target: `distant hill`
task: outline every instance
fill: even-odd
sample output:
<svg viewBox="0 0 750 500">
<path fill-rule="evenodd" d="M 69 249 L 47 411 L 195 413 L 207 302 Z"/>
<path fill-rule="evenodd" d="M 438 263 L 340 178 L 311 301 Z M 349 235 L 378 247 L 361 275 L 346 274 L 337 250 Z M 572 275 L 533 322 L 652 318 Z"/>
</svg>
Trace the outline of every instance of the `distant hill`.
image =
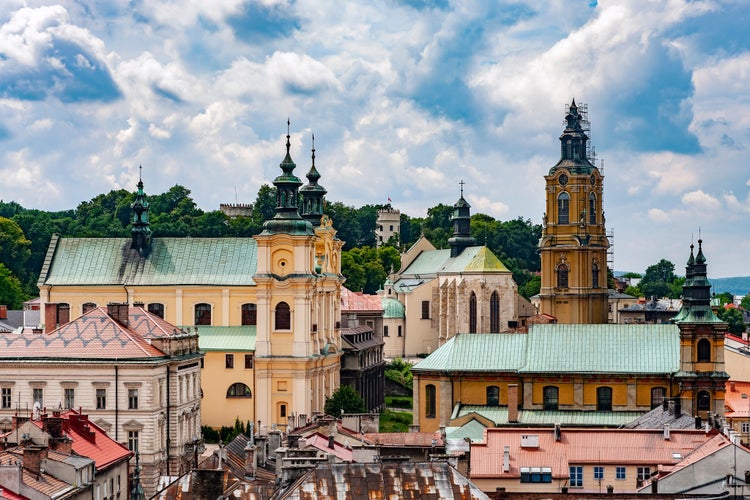
<svg viewBox="0 0 750 500">
<path fill-rule="evenodd" d="M 750 276 L 745 277 L 715 278 L 708 278 L 713 286 L 712 291 L 714 293 L 730 292 L 733 295 L 746 295 L 750 293 Z"/>
<path fill-rule="evenodd" d="M 728 292 L 734 295 L 742 295 L 742 296 L 750 294 L 750 276 L 744 277 L 714 278 L 708 277 L 712 285 L 712 293 L 719 293 Z M 615 271 L 613 275 L 619 277 L 626 273 L 625 271 Z"/>
</svg>

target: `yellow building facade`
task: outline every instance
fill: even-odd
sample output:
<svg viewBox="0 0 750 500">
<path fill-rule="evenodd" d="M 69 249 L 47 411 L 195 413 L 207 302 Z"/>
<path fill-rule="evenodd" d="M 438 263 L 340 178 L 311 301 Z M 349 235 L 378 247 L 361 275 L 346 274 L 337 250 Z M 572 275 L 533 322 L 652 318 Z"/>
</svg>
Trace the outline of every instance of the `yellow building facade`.
<svg viewBox="0 0 750 500">
<path fill-rule="evenodd" d="M 39 283 L 44 329 L 49 330 L 98 305 L 116 302 L 141 305 L 171 323 L 188 328 L 207 329 L 202 344 L 209 345 L 203 369 L 203 423 L 210 426 L 233 425 L 236 418 L 263 426 L 284 428 L 299 425 L 323 410 L 325 399 L 338 387 L 341 351 L 340 326 L 340 293 L 343 280 L 340 270 L 341 242 L 329 218 L 322 215 L 324 189 L 316 183 L 320 176 L 313 164 L 307 175 L 309 183 L 300 189 L 302 182 L 294 175 L 288 134 L 286 156 L 280 165 L 282 172 L 274 181 L 277 193 L 276 215 L 265 222 L 262 233 L 252 238 L 151 238 L 148 220 L 148 205 L 141 181 L 133 208 L 133 238 L 52 238 Z"/>
</svg>

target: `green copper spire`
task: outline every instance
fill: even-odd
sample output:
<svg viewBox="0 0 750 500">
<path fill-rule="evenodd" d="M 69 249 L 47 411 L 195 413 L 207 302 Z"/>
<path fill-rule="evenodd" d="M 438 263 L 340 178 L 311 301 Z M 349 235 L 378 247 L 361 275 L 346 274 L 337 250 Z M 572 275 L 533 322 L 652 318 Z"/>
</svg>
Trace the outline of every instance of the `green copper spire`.
<svg viewBox="0 0 750 500">
<path fill-rule="evenodd" d="M 465 248 L 476 245 L 476 240 L 470 234 L 470 206 L 463 196 L 463 187 L 465 183 L 462 179 L 460 182 L 460 197 L 454 206 L 452 218 L 454 229 L 453 236 L 448 240 L 451 250 L 451 257 L 457 257 Z"/>
<path fill-rule="evenodd" d="M 302 184 L 301 180 L 292 173 L 296 167 L 290 155 L 290 138 L 289 129 L 290 123 L 288 119 L 287 123 L 288 129 L 286 139 L 286 155 L 280 165 L 282 172 L 273 182 L 276 188 L 276 205 L 274 217 L 264 223 L 262 234 L 277 234 L 281 233 L 299 235 L 314 235 L 313 229 L 311 224 L 300 216 L 298 208 L 299 196 L 299 188 Z"/>
<path fill-rule="evenodd" d="M 140 172 L 139 174 L 139 181 L 137 185 L 138 189 L 135 200 L 131 205 L 133 226 L 131 230 L 132 238 L 131 248 L 136 249 L 140 254 L 145 256 L 148 252 L 150 248 L 151 238 L 151 231 L 149 225 L 149 205 L 144 192 L 144 186 Z"/>
<path fill-rule="evenodd" d="M 549 171 L 550 176 L 559 168 L 564 168 L 573 174 L 590 174 L 598 170 L 588 158 L 587 153 L 587 142 L 589 138 L 586 133 L 587 128 L 583 125 L 588 123 L 585 116 L 586 111 L 581 112 L 573 99 L 569 107 L 565 117 L 565 129 L 560 137 L 561 145 L 561 158 L 557 164 Z"/>
<path fill-rule="evenodd" d="M 324 197 L 327 191 L 317 183 L 321 176 L 317 170 L 315 164 L 315 154 L 314 133 L 312 136 L 312 164 L 307 174 L 308 183 L 300 189 L 302 200 L 302 217 L 311 223 L 315 227 L 319 226 L 323 213 Z"/>
<path fill-rule="evenodd" d="M 683 302 L 681 310 L 672 321 L 676 323 L 719 323 L 723 322 L 713 313 L 710 307 L 710 293 L 711 285 L 707 277 L 707 270 L 706 259 L 702 251 L 702 239 L 698 239 L 698 254 L 693 259 L 693 245 L 691 245 L 691 253 L 686 270 L 686 278 L 683 288 Z"/>
</svg>

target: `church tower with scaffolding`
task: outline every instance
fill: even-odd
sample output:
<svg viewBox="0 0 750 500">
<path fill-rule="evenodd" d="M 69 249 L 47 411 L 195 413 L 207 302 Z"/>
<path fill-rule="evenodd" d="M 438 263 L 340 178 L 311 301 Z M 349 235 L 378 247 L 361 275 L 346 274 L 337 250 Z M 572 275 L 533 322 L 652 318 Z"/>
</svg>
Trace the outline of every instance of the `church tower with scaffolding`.
<svg viewBox="0 0 750 500">
<path fill-rule="evenodd" d="M 609 245 L 606 233 L 603 206 L 603 175 L 591 160 L 593 155 L 589 148 L 587 109 L 585 105 L 578 107 L 574 99 L 566 111 L 565 128 L 560 138 L 561 146 L 561 158 L 545 177 L 546 195 L 546 207 L 540 244 L 542 280 L 540 294 L 541 312 L 556 317 L 559 323 L 576 324 L 591 324 L 608 323 L 607 252 Z"/>
</svg>

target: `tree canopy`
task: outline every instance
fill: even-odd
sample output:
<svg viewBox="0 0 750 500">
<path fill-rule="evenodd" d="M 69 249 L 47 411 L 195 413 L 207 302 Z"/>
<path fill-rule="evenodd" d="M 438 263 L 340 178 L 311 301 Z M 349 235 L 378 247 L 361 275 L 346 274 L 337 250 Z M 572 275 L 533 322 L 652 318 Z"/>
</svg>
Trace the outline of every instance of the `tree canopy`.
<svg viewBox="0 0 750 500">
<path fill-rule="evenodd" d="M 324 406 L 324 412 L 328 415 L 338 416 L 343 413 L 363 413 L 367 411 L 363 399 L 354 388 L 348 385 L 342 385 L 333 392 L 330 398 L 327 398 Z"/>
</svg>

